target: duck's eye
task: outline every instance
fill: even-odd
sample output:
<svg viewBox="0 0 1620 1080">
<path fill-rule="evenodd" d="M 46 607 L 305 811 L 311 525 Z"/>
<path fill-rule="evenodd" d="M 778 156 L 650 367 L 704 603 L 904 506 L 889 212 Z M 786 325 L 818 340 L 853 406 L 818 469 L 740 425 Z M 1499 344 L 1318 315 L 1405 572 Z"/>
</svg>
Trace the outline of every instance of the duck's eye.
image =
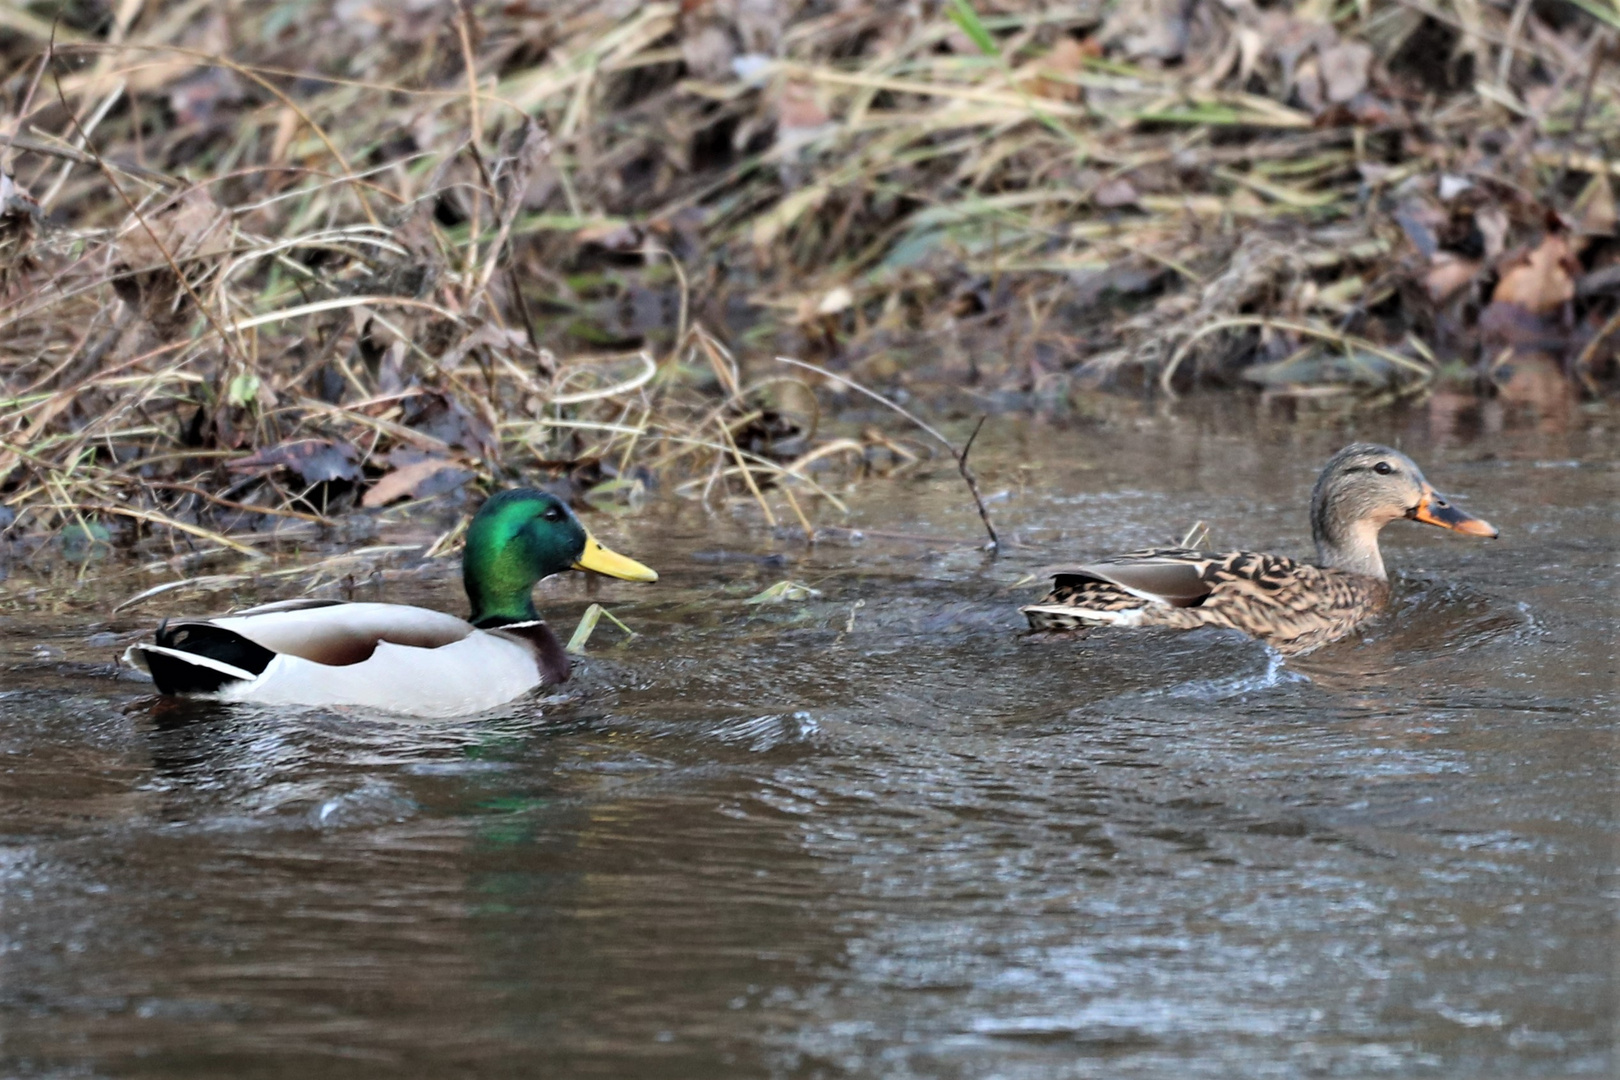
<svg viewBox="0 0 1620 1080">
<path fill-rule="evenodd" d="M 552 506 L 545 511 L 543 515 L 544 519 L 550 522 L 557 522 L 563 520 L 563 513 L 560 507 Z"/>
<path fill-rule="evenodd" d="M 1390 475 L 1394 470 L 1393 466 L 1389 463 L 1385 461 L 1379 461 L 1373 467 L 1373 471 L 1378 474 L 1383 475 Z"/>
</svg>

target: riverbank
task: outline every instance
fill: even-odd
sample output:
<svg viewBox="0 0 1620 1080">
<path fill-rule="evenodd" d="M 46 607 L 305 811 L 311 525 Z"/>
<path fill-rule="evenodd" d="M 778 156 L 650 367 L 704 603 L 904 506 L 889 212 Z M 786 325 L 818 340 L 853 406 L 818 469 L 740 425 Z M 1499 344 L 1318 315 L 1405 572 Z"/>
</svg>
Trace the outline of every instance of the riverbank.
<svg viewBox="0 0 1620 1080">
<path fill-rule="evenodd" d="M 774 359 L 787 354 L 889 394 L 1084 415 L 1098 393 L 1169 396 L 1208 386 L 1380 407 L 1448 385 L 1487 395 L 1528 379 L 1560 409 L 1613 391 L 1620 273 L 1610 145 L 1620 123 L 1616 66 L 1599 63 L 1620 22 L 1600 1 L 1461 8 L 1375 1 L 1344 11 L 1167 4 L 682 2 L 406 6 L 346 0 L 216 11 L 179 3 L 78 8 L 53 26 L 16 12 L 0 30 L 15 113 L 0 218 L 0 515 L 8 532 L 251 549 L 242 536 L 300 520 L 326 529 L 347 511 L 542 477 L 623 506 L 654 482 L 755 495 L 769 516 L 812 523 L 829 469 L 852 475 L 905 458 L 899 424 L 825 435 L 819 414 L 838 384 Z"/>
</svg>

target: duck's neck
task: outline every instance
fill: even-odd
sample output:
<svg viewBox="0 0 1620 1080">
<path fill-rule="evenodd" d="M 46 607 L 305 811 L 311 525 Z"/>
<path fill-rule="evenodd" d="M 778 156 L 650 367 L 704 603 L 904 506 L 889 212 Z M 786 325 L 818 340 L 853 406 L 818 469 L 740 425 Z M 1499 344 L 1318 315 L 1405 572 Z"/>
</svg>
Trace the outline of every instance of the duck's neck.
<svg viewBox="0 0 1620 1080">
<path fill-rule="evenodd" d="M 517 597 L 505 596 L 492 597 L 475 593 L 469 586 L 468 593 L 472 608 L 469 620 L 475 627 L 490 628 L 511 623 L 539 621 L 540 617 L 530 595 L 526 592 Z"/>
<path fill-rule="evenodd" d="M 488 556 L 483 552 L 470 549 L 464 559 L 464 584 L 471 608 L 470 620 L 475 626 L 482 627 L 538 620 L 539 616 L 533 602 L 532 591 L 539 578 L 520 560 L 500 555 Z"/>
<path fill-rule="evenodd" d="M 1319 566 L 1387 581 L 1387 576 L 1377 540 L 1382 523 L 1363 518 L 1347 522 L 1334 518 L 1328 506 L 1313 507 L 1312 522 Z"/>
</svg>

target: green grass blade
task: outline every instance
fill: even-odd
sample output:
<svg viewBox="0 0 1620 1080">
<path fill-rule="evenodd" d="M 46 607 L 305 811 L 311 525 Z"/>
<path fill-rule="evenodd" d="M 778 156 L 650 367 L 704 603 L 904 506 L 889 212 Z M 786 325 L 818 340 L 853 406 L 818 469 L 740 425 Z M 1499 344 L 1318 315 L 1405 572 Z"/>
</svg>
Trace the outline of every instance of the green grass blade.
<svg viewBox="0 0 1620 1080">
<path fill-rule="evenodd" d="M 604 609 L 600 605 L 592 603 L 584 612 L 566 647 L 567 652 L 575 654 L 583 654 L 585 647 L 604 613 Z"/>
<path fill-rule="evenodd" d="M 985 55 L 999 58 L 1000 54 L 995 41 L 968 0 L 950 0 L 948 15 L 963 31 Z"/>
</svg>

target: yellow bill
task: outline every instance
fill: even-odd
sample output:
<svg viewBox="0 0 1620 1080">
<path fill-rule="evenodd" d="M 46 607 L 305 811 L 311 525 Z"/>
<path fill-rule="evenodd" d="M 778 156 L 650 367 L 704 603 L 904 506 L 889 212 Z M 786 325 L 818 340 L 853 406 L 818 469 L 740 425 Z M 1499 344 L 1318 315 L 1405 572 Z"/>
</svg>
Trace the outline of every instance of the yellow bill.
<svg viewBox="0 0 1620 1080">
<path fill-rule="evenodd" d="M 607 548 L 587 534 L 584 550 L 572 566 L 576 569 L 590 571 L 616 578 L 633 581 L 652 582 L 658 579 L 657 572 L 642 564 Z"/>
</svg>

